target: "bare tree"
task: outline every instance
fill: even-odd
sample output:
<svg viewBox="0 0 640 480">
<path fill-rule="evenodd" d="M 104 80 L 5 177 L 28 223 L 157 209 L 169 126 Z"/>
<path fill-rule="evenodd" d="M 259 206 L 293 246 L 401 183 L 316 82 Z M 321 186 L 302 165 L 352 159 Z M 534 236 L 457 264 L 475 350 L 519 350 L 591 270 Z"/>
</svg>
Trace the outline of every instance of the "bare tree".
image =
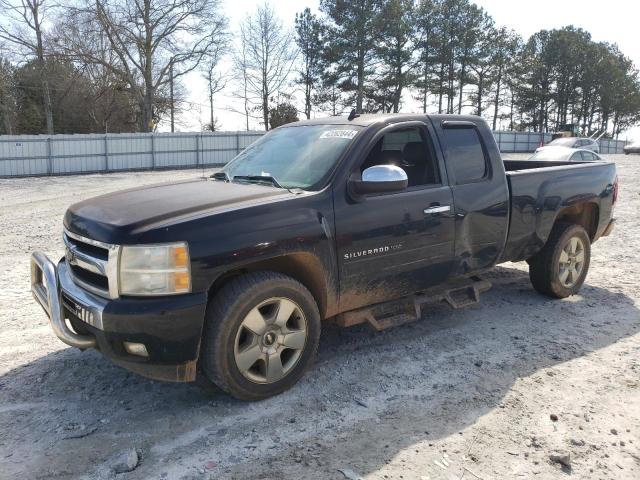
<svg viewBox="0 0 640 480">
<path fill-rule="evenodd" d="M 244 93 L 245 111 L 248 123 L 250 105 L 261 112 L 262 120 L 265 130 L 269 130 L 269 111 L 272 97 L 279 94 L 289 78 L 296 56 L 296 52 L 292 47 L 295 43 L 292 33 L 286 30 L 270 5 L 266 3 L 258 7 L 254 15 L 248 15 L 240 26 L 240 38 L 241 46 L 235 57 L 236 68 L 242 76 Z"/>
<path fill-rule="evenodd" d="M 97 31 L 95 35 L 89 37 L 85 37 L 83 41 L 89 46 L 94 55 L 99 58 L 100 62 L 75 62 L 81 70 L 83 76 L 87 78 L 90 91 L 83 106 L 95 124 L 96 131 L 106 132 L 134 131 L 138 128 L 138 124 L 135 113 L 137 102 L 128 85 L 106 65 L 116 65 L 118 61 L 118 56 L 111 47 L 109 40 L 103 32 Z M 82 24 L 77 22 L 77 17 L 60 19 L 53 28 L 51 34 L 57 50 L 62 51 L 66 48 L 62 44 L 68 38 L 76 38 L 83 34 Z"/>
<path fill-rule="evenodd" d="M 210 121 L 206 128 L 207 130 L 216 131 L 219 127 L 217 120 L 214 114 L 214 96 L 225 88 L 227 83 L 228 77 L 220 71 L 220 62 L 223 55 L 223 51 L 228 45 L 226 41 L 221 43 L 211 50 L 204 62 L 203 75 L 207 82 L 210 114 Z"/>
<path fill-rule="evenodd" d="M 220 14 L 220 0 L 84 0 L 84 5 L 69 10 L 70 23 L 79 24 L 79 31 L 75 34 L 69 31 L 63 43 L 68 52 L 84 62 L 101 65 L 126 84 L 138 102 L 141 113 L 140 126 L 141 131 L 152 131 L 158 120 L 157 107 L 164 103 L 157 94 L 169 86 L 171 80 L 175 81 L 196 69 L 208 53 L 219 44 L 226 30 L 226 18 Z M 103 37 L 107 39 L 115 58 L 105 58 L 97 48 L 96 39 Z"/>
<path fill-rule="evenodd" d="M 248 71 L 246 67 L 247 63 L 247 46 L 242 41 L 233 55 L 233 63 L 234 77 L 239 78 L 238 89 L 233 94 L 234 98 L 241 101 L 243 106 L 243 111 L 238 113 L 242 113 L 245 118 L 245 127 L 248 132 L 249 130 L 249 119 L 251 115 L 251 102 L 249 98 L 248 79 Z M 231 107 L 230 111 L 237 111 Z"/>
<path fill-rule="evenodd" d="M 3 14 L 0 18 L 0 39 L 11 45 L 13 52 L 17 55 L 33 56 L 37 62 L 42 90 L 42 101 L 46 119 L 46 127 L 48 135 L 54 133 L 52 105 L 49 83 L 47 77 L 45 57 L 45 45 L 43 24 L 50 2 L 46 0 L 0 0 L 0 10 Z"/>
</svg>

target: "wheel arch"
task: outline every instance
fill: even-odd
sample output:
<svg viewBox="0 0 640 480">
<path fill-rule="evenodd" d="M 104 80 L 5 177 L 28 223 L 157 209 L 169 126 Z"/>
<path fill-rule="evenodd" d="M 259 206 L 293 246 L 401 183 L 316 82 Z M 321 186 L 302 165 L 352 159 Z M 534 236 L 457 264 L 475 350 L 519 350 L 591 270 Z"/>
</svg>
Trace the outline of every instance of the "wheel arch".
<svg viewBox="0 0 640 480">
<path fill-rule="evenodd" d="M 554 221 L 553 226 L 560 222 L 571 223 L 582 226 L 586 231 L 591 241 L 593 242 L 597 233 L 599 222 L 599 206 L 594 202 L 581 202 L 563 208 L 559 210 Z"/>
<path fill-rule="evenodd" d="M 208 291 L 209 299 L 231 280 L 241 275 L 258 271 L 271 271 L 286 275 L 296 280 L 307 288 L 316 301 L 321 318 L 326 318 L 335 314 L 332 305 L 337 305 L 334 292 L 334 288 L 320 259 L 311 253 L 305 252 L 296 252 L 270 258 L 258 260 L 229 270 L 219 275 L 211 285 Z"/>
</svg>

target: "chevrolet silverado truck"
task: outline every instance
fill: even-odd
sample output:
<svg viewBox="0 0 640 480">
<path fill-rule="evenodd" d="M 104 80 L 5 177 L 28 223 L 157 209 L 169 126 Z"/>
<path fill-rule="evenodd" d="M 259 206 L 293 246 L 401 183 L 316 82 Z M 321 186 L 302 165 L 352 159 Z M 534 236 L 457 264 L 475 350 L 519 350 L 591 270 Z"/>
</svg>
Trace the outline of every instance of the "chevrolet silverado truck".
<svg viewBox="0 0 640 480">
<path fill-rule="evenodd" d="M 443 115 L 353 115 L 297 122 L 270 131 L 210 177 L 136 188 L 84 200 L 68 208 L 62 225 L 66 255 L 55 264 L 39 251 L 32 254 L 31 277 L 33 295 L 45 310 L 55 334 L 66 344 L 82 349 L 95 348 L 117 364 L 150 378 L 174 381 L 208 380 L 238 399 L 256 400 L 280 393 L 296 383 L 313 362 L 325 319 L 344 327 L 366 322 L 378 330 L 418 318 L 434 302 L 444 301 L 457 308 L 476 302 L 490 284 L 480 275 L 500 263 L 527 261 L 533 287 L 544 295 L 561 298 L 577 293 L 588 272 L 592 243 L 611 232 L 618 187 L 615 164 L 608 162 L 569 162 L 503 161 L 490 129 L 480 117 Z"/>
</svg>

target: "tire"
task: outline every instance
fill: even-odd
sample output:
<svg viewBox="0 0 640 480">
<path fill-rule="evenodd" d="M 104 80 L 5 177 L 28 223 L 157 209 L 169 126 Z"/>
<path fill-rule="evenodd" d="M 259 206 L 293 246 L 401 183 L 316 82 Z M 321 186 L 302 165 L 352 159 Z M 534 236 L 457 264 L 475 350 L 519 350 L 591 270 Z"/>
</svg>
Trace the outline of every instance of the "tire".
<svg viewBox="0 0 640 480">
<path fill-rule="evenodd" d="M 313 363 L 318 347 L 321 325 L 318 307 L 311 293 L 299 282 L 285 275 L 273 272 L 254 272 L 234 278 L 212 297 L 207 310 L 203 340 L 203 349 L 200 361 L 203 373 L 222 390 L 241 400 L 256 401 L 276 395 L 292 387 Z"/>
<path fill-rule="evenodd" d="M 584 228 L 579 225 L 562 222 L 558 222 L 554 227 L 543 249 L 529 260 L 529 274 L 532 285 L 539 293 L 556 298 L 565 298 L 577 293 L 583 284 L 589 269 L 591 248 L 590 239 Z M 575 255 L 571 251 L 573 246 L 577 246 Z"/>
</svg>

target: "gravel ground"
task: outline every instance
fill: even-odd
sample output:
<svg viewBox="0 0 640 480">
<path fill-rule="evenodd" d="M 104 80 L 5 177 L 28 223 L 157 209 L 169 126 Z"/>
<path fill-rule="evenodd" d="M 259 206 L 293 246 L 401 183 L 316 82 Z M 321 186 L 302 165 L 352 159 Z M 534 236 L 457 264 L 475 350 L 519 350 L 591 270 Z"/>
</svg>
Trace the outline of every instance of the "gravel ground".
<svg viewBox="0 0 640 480">
<path fill-rule="evenodd" d="M 61 220 L 67 205 L 85 198 L 130 186 L 201 175 L 197 170 L 0 180 L 0 478 L 38 478 L 203 479 L 215 478 L 424 479 L 574 478 L 587 479 L 640 479 L 640 273 L 640 222 L 640 157 L 609 156 L 617 162 L 622 187 L 616 212 L 619 222 L 613 235 L 595 244 L 590 273 L 580 295 L 559 302 L 536 295 L 529 283 L 525 264 L 505 264 L 487 276 L 495 284 L 478 305 L 457 312 L 439 305 L 426 312 L 422 321 L 375 334 L 362 325 L 345 331 L 328 325 L 323 331 L 317 364 L 297 386 L 279 397 L 247 405 L 215 391 L 206 392 L 193 385 L 160 383 L 141 378 L 115 366 L 95 351 L 82 352 L 67 347 L 54 337 L 44 314 L 29 295 L 29 252 L 39 248 L 54 257 L 62 255 Z"/>
</svg>

